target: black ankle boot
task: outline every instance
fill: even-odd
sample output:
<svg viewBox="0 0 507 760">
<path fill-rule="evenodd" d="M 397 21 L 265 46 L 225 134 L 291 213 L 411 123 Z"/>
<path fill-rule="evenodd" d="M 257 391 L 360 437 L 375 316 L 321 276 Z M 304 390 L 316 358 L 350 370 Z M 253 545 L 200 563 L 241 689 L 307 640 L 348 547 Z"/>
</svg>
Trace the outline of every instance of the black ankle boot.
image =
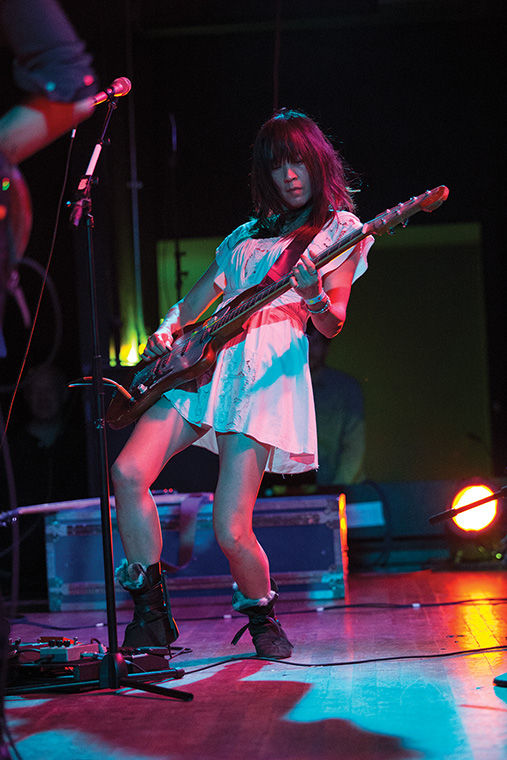
<svg viewBox="0 0 507 760">
<path fill-rule="evenodd" d="M 271 588 L 274 593 L 270 601 L 265 604 L 248 604 L 254 600 L 247 600 L 238 589 L 234 592 L 233 605 L 237 611 L 248 616 L 249 622 L 238 631 L 231 643 L 235 646 L 247 628 L 251 635 L 258 656 L 281 659 L 290 657 L 293 648 L 274 612 L 274 605 L 278 597 L 278 588 L 275 582 L 271 578 Z"/>
<path fill-rule="evenodd" d="M 160 563 L 153 564 L 144 569 L 142 565 L 135 565 L 135 569 L 142 578 L 142 583 L 137 588 L 129 578 L 127 564 L 125 560 L 123 565 L 117 570 L 117 577 L 121 585 L 128 590 L 134 600 L 134 616 L 132 621 L 127 625 L 122 646 L 126 648 L 168 647 L 179 637 L 179 631 L 171 613 L 169 600 Z"/>
</svg>

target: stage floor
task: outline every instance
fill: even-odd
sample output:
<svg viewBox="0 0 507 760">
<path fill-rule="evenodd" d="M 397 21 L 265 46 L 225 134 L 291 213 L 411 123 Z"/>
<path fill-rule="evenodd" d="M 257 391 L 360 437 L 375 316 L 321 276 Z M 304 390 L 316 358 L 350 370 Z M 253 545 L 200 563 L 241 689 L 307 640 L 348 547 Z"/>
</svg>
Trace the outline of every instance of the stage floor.
<svg viewBox="0 0 507 760">
<path fill-rule="evenodd" d="M 76 693 L 42 693 L 6 697 L 7 722 L 22 760 L 251 760 L 329 760 L 333 758 L 372 760 L 431 758 L 438 760 L 503 760 L 507 755 L 507 689 L 493 685 L 493 678 L 507 671 L 507 576 L 503 571 L 441 572 L 427 570 L 403 574 L 364 574 L 351 576 L 346 600 L 316 602 L 284 598 L 276 611 L 295 647 L 292 659 L 278 662 L 254 659 L 248 634 L 233 648 L 229 642 L 246 619 L 231 612 L 228 602 L 182 598 L 175 601 L 172 609 L 179 625 L 181 651 L 170 666 L 186 670 L 182 679 L 162 682 L 169 687 L 192 693 L 195 699 L 185 702 L 126 688 L 113 692 L 108 689 Z M 85 644 L 96 638 L 107 646 L 106 612 L 80 612 L 70 613 L 27 613 L 25 617 L 11 622 L 11 639 L 34 643 L 41 636 L 76 636 Z M 128 611 L 118 611 L 119 636 L 128 620 Z"/>
</svg>

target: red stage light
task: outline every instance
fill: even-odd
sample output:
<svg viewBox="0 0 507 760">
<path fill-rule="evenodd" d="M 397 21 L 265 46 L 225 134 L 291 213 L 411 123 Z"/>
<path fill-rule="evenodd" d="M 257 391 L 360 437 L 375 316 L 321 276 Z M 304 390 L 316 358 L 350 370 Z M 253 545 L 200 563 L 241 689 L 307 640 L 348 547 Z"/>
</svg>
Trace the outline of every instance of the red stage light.
<svg viewBox="0 0 507 760">
<path fill-rule="evenodd" d="M 465 511 L 453 517 L 453 521 L 458 528 L 466 532 L 475 532 L 482 531 L 492 523 L 497 514 L 497 500 L 491 500 L 484 504 Z M 493 495 L 493 491 L 487 486 L 483 484 L 468 486 L 459 491 L 454 498 L 452 505 L 453 509 L 459 508 Z"/>
</svg>

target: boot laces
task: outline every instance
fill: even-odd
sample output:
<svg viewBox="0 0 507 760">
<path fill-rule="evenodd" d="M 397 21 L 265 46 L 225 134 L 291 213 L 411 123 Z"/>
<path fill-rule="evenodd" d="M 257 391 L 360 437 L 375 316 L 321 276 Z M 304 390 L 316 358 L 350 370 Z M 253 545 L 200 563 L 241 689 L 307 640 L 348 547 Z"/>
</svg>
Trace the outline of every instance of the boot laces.
<svg viewBox="0 0 507 760">
<path fill-rule="evenodd" d="M 231 643 L 232 645 L 236 645 L 246 631 L 249 630 L 253 638 L 259 634 L 266 633 L 270 630 L 275 633 L 285 638 L 280 622 L 276 618 L 264 615 L 260 615 L 256 616 L 252 616 L 249 621 L 236 633 Z"/>
</svg>

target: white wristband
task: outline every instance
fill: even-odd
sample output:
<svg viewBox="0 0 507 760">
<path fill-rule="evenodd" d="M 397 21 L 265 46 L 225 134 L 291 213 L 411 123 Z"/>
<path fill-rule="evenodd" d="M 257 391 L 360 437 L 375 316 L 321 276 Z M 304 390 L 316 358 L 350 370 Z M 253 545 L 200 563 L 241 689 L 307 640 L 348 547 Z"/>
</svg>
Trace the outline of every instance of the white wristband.
<svg viewBox="0 0 507 760">
<path fill-rule="evenodd" d="M 318 304 L 326 300 L 327 294 L 322 288 L 319 293 L 316 297 L 309 299 L 305 299 L 305 304 L 306 302 L 307 306 Z"/>
<path fill-rule="evenodd" d="M 310 315 L 316 315 L 321 314 L 327 312 L 330 308 L 331 302 L 329 296 L 326 294 L 322 302 L 317 304 L 320 308 L 314 310 L 308 307 L 308 312 L 309 310 Z"/>
</svg>

